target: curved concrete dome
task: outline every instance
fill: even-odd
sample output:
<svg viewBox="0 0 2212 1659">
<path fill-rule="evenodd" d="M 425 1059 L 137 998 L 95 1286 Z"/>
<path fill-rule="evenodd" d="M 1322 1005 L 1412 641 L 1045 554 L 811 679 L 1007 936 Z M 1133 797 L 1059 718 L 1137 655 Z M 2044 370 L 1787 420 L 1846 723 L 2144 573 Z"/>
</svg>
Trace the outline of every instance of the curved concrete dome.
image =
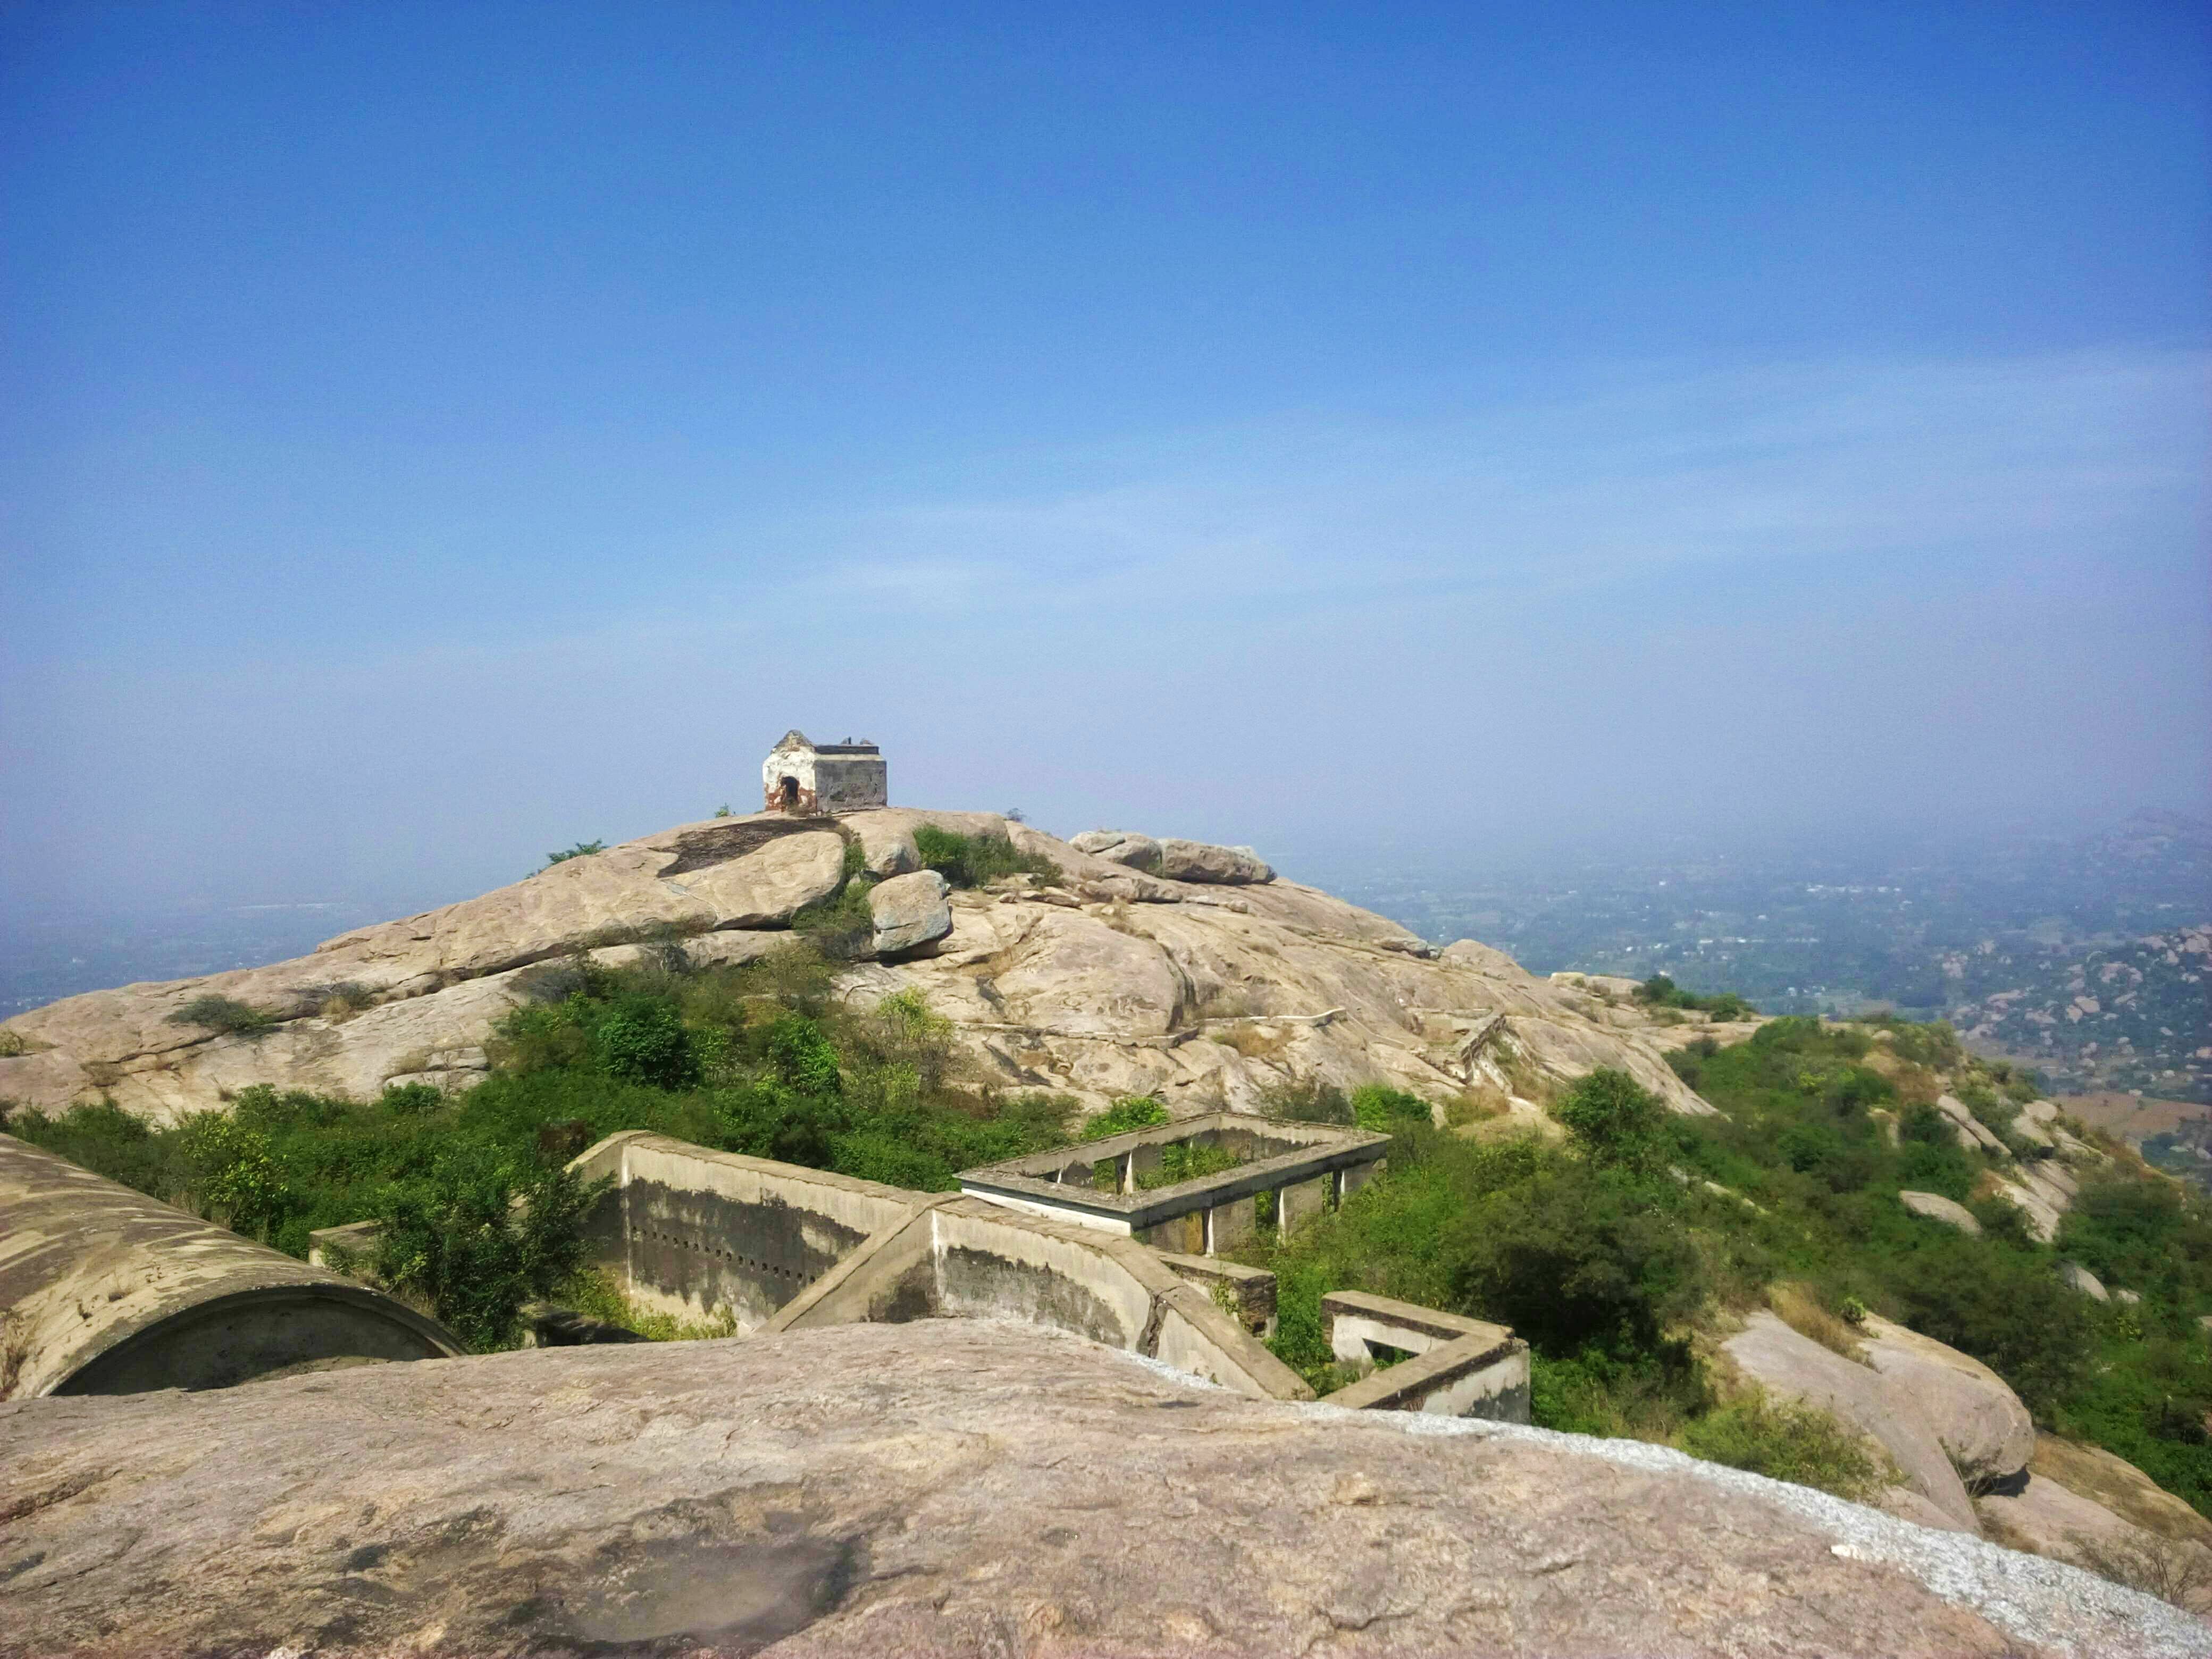
<svg viewBox="0 0 2212 1659">
<path fill-rule="evenodd" d="M 123 1187 L 13 1137 L 0 1133 L 0 1398 L 218 1388 L 302 1365 L 337 1360 L 409 1360 L 459 1355 L 461 1345 L 437 1322 L 390 1297 L 304 1263 Z"/>
</svg>

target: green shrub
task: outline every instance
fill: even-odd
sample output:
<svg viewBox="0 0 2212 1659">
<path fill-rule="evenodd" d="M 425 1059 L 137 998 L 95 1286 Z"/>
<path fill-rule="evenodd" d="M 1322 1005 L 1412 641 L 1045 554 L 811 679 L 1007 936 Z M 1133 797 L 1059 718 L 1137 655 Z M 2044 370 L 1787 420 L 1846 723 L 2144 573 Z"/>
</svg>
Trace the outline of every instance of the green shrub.
<svg viewBox="0 0 2212 1659">
<path fill-rule="evenodd" d="M 665 1000 L 645 995 L 633 995 L 621 1000 L 592 1032 L 593 1057 L 609 1075 L 671 1091 L 690 1086 L 699 1080 L 701 1067 L 677 1008 Z"/>
<path fill-rule="evenodd" d="M 1620 1353 L 1594 1347 L 1564 1358 L 1531 1355 L 1531 1420 L 1535 1426 L 1603 1437 L 1632 1437 L 1662 1443 L 1674 1443 L 1686 1423 L 1710 1406 L 1707 1390 L 1686 1344 L 1669 1343 L 1650 1353 Z"/>
<path fill-rule="evenodd" d="M 222 1035 L 254 1035 L 270 1030 L 276 1023 L 273 1017 L 243 1002 L 217 994 L 205 994 L 188 1000 L 168 1017 L 171 1023 L 198 1026 Z"/>
<path fill-rule="evenodd" d="M 915 846 L 924 866 L 939 872 L 953 888 L 974 888 L 1007 876 L 1029 875 L 1055 882 L 1059 869 L 1048 857 L 1018 851 L 1005 836 L 966 836 L 923 823 L 915 829 Z"/>
<path fill-rule="evenodd" d="M 793 932 L 807 941 L 823 957 L 835 963 L 864 958 L 873 947 L 874 923 L 868 897 L 874 881 L 853 866 L 860 862 L 860 849 L 855 843 L 847 848 L 848 870 L 842 886 L 830 896 L 802 907 L 791 920 Z"/>
<path fill-rule="evenodd" d="M 837 1049 L 817 1022 L 795 1013 L 779 1018 L 768 1030 L 767 1054 L 782 1083 L 805 1095 L 830 1098 L 842 1092 Z"/>
<path fill-rule="evenodd" d="M 1623 1352 L 1655 1352 L 1668 1326 L 1696 1311 L 1707 1290 L 1704 1264 L 1679 1215 L 1655 1204 L 1648 1185 L 1618 1179 L 1583 1164 L 1548 1162 L 1526 1180 L 1482 1195 L 1448 1223 L 1438 1251 L 1452 1266 L 1455 1305 L 1511 1326 L 1540 1351 L 1557 1356 L 1594 1346 Z"/>
<path fill-rule="evenodd" d="M 1081 1139 L 1087 1142 L 1139 1129 L 1164 1125 L 1172 1121 L 1164 1103 L 1151 1097 L 1123 1097 L 1082 1126 Z"/>
<path fill-rule="evenodd" d="M 1357 1122 L 1352 1100 L 1340 1088 L 1316 1078 L 1310 1077 L 1264 1086 L 1260 1096 L 1267 1115 L 1290 1121 L 1327 1123 L 1349 1127 Z"/>
<path fill-rule="evenodd" d="M 216 1110 L 195 1115 L 181 1126 L 181 1143 L 194 1175 L 196 1208 L 242 1234 L 266 1240 L 295 1206 L 270 1152 L 269 1137 L 247 1123 Z"/>
<path fill-rule="evenodd" d="M 2001 1376 L 2042 1423 L 2049 1425 L 2061 1404 L 2088 1380 L 2095 1350 L 2096 1333 L 2084 1298 L 2061 1294 L 2048 1261 L 1982 1240 L 1936 1238 L 1894 1265 L 1892 1291 L 1908 1326 L 1981 1360 Z"/>
<path fill-rule="evenodd" d="M 1425 1124 L 1433 1121 L 1430 1103 L 1411 1094 L 1381 1085 L 1365 1085 L 1353 1091 L 1349 1100 L 1354 1119 L 1360 1128 L 1389 1133 L 1413 1121 Z"/>
<path fill-rule="evenodd" d="M 580 842 L 565 849 L 550 853 L 536 873 L 568 860 L 598 854 L 605 850 L 605 842 L 599 839 L 588 842 Z"/>
<path fill-rule="evenodd" d="M 521 1304 L 552 1294 L 582 1270 L 586 1253 L 580 1222 L 608 1183 L 586 1186 L 566 1168 L 536 1170 L 483 1146 L 463 1143 L 441 1156 L 428 1175 L 386 1188 L 374 1213 L 382 1225 L 372 1258 L 375 1274 L 396 1291 L 424 1297 L 443 1322 L 477 1352 L 513 1346 Z"/>
<path fill-rule="evenodd" d="M 1741 1020 L 1756 1014 L 1756 1010 L 1735 992 L 1701 996 L 1684 990 L 1666 975 L 1655 975 L 1638 986 L 1633 994 L 1636 1000 L 1650 1006 L 1707 1012 L 1715 1020 Z"/>
<path fill-rule="evenodd" d="M 1668 1115 L 1663 1103 L 1623 1071 L 1601 1066 L 1577 1079 L 1552 1111 L 1595 1162 L 1632 1168 L 1647 1168 L 1657 1160 L 1665 1150 L 1661 1133 Z"/>
</svg>

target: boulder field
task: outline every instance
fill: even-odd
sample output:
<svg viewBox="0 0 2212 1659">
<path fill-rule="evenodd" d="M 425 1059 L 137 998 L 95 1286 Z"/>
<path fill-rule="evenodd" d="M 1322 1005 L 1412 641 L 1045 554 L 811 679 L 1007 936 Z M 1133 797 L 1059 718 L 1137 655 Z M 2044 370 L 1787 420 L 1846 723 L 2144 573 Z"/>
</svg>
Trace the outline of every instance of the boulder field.
<svg viewBox="0 0 2212 1659">
<path fill-rule="evenodd" d="M 1650 1035 L 1574 987 L 1531 976 L 1502 952 L 1468 940 L 1438 950 L 1395 924 L 1310 887 L 1282 879 L 1247 850 L 1108 832 L 1104 858 L 997 815 L 884 809 L 820 819 L 763 815 L 695 823 L 558 864 L 483 896 L 339 935 L 306 957 L 270 966 L 76 995 L 7 1022 L 24 1052 L 0 1060 L 0 1096 L 51 1110 L 101 1097 L 151 1120 L 208 1109 L 256 1082 L 362 1097 L 398 1081 L 462 1086 L 483 1075 L 494 1023 L 529 994 L 532 966 L 576 953 L 617 964 L 652 949 L 680 948 L 698 963 L 741 961 L 778 948 L 800 909 L 836 894 L 852 860 L 882 881 L 871 893 L 872 955 L 843 974 L 844 994 L 864 1001 L 912 988 L 953 1022 L 979 1084 L 1068 1092 L 1091 1108 L 1127 1094 L 1157 1093 L 1173 1108 L 1257 1109 L 1272 1085 L 1312 1077 L 1347 1087 L 1383 1082 L 1439 1103 L 1478 1085 L 1518 1118 L 1541 1119 L 1526 1095 L 1540 1079 L 1565 1083 L 1601 1065 L 1624 1068 L 1681 1113 L 1712 1109 L 1675 1077 Z M 949 892 L 921 866 L 914 831 L 922 824 L 969 836 L 1003 836 L 1057 872 Z M 267 1024 L 228 1034 L 177 1018 L 188 1003 L 211 996 L 244 1005 Z"/>
<path fill-rule="evenodd" d="M 0 1650 L 78 1659 L 153 1653 L 475 1656 L 1291 1653 L 1848 1656 L 2212 1655 L 2212 1631 L 2168 1606 L 2064 1565 L 1647 1446 L 1472 1422 L 1245 1400 L 1103 1346 L 1019 1325 L 928 1319 L 729 1341 L 538 1351 L 301 1376 L 209 1393 L 42 1399 L 0 1406 Z"/>
</svg>

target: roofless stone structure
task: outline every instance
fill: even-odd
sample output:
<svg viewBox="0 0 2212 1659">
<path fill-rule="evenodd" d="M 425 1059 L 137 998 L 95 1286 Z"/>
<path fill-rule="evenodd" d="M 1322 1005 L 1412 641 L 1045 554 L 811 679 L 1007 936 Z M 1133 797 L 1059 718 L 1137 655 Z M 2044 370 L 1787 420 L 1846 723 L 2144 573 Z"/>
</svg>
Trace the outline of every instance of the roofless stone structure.
<svg viewBox="0 0 2212 1659">
<path fill-rule="evenodd" d="M 805 816 L 836 814 L 887 805 L 887 767 L 878 746 L 866 739 L 847 738 L 839 743 L 815 744 L 795 728 L 787 732 L 767 757 L 763 768 L 764 810 Z"/>
</svg>

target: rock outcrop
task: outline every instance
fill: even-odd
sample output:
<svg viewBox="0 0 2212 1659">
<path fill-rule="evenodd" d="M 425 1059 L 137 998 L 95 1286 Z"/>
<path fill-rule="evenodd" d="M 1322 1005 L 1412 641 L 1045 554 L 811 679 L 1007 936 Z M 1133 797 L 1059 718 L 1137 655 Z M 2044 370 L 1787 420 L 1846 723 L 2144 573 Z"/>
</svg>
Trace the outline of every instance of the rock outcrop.
<svg viewBox="0 0 2212 1659">
<path fill-rule="evenodd" d="M 877 951 L 906 959 L 856 964 L 844 978 L 845 994 L 863 1000 L 914 988 L 954 1023 L 978 1083 L 1068 1092 L 1091 1107 L 1125 1094 L 1152 1093 L 1187 1109 L 1256 1109 L 1285 1082 L 1386 1083 L 1439 1103 L 1475 1086 L 1501 1091 L 1534 1120 L 1539 1095 L 1602 1065 L 1626 1069 L 1680 1113 L 1711 1110 L 1670 1071 L 1650 1031 L 1589 1004 L 1586 992 L 1528 975 L 1503 953 L 1468 940 L 1439 952 L 1401 927 L 1314 889 L 1220 861 L 1204 878 L 1176 879 L 1108 860 L 996 815 L 884 808 L 822 820 L 769 816 L 705 821 L 569 860 L 481 898 L 334 938 L 310 956 L 264 968 L 71 997 L 8 1022 L 29 1052 L 0 1060 L 0 1097 L 51 1109 L 100 1097 L 153 1119 L 207 1108 L 256 1082 L 368 1097 L 398 1078 L 458 1087 L 480 1076 L 493 1024 L 532 991 L 537 965 L 579 951 L 609 964 L 677 947 L 696 962 L 743 961 L 778 947 L 793 914 L 838 890 L 849 847 L 879 877 Z M 1022 878 L 923 902 L 915 831 L 925 824 L 965 836 L 1003 836 L 1059 872 L 1049 885 Z M 173 1019 L 186 1003 L 210 994 L 241 1003 L 274 1024 L 259 1033 L 227 1035 Z"/>
<path fill-rule="evenodd" d="M 981 1321 L 923 1321 L 726 1342 L 563 1348 L 296 1377 L 211 1394 L 45 1400 L 0 1407 L 1 1650 L 88 1658 L 158 1652 L 573 1656 L 590 1652 L 1125 1655 L 1175 1652 L 1970 1656 L 2212 1653 L 2212 1632 L 2165 1605 L 2072 1569 L 1648 1446 L 1420 1417 L 1247 1401 L 1079 1340 Z"/>
<path fill-rule="evenodd" d="M 1085 832 L 1072 837 L 1069 844 L 1076 849 L 1116 864 L 1156 874 L 1160 872 L 1164 856 L 1158 842 L 1149 836 L 1126 831 L 1101 830 Z"/>
</svg>

